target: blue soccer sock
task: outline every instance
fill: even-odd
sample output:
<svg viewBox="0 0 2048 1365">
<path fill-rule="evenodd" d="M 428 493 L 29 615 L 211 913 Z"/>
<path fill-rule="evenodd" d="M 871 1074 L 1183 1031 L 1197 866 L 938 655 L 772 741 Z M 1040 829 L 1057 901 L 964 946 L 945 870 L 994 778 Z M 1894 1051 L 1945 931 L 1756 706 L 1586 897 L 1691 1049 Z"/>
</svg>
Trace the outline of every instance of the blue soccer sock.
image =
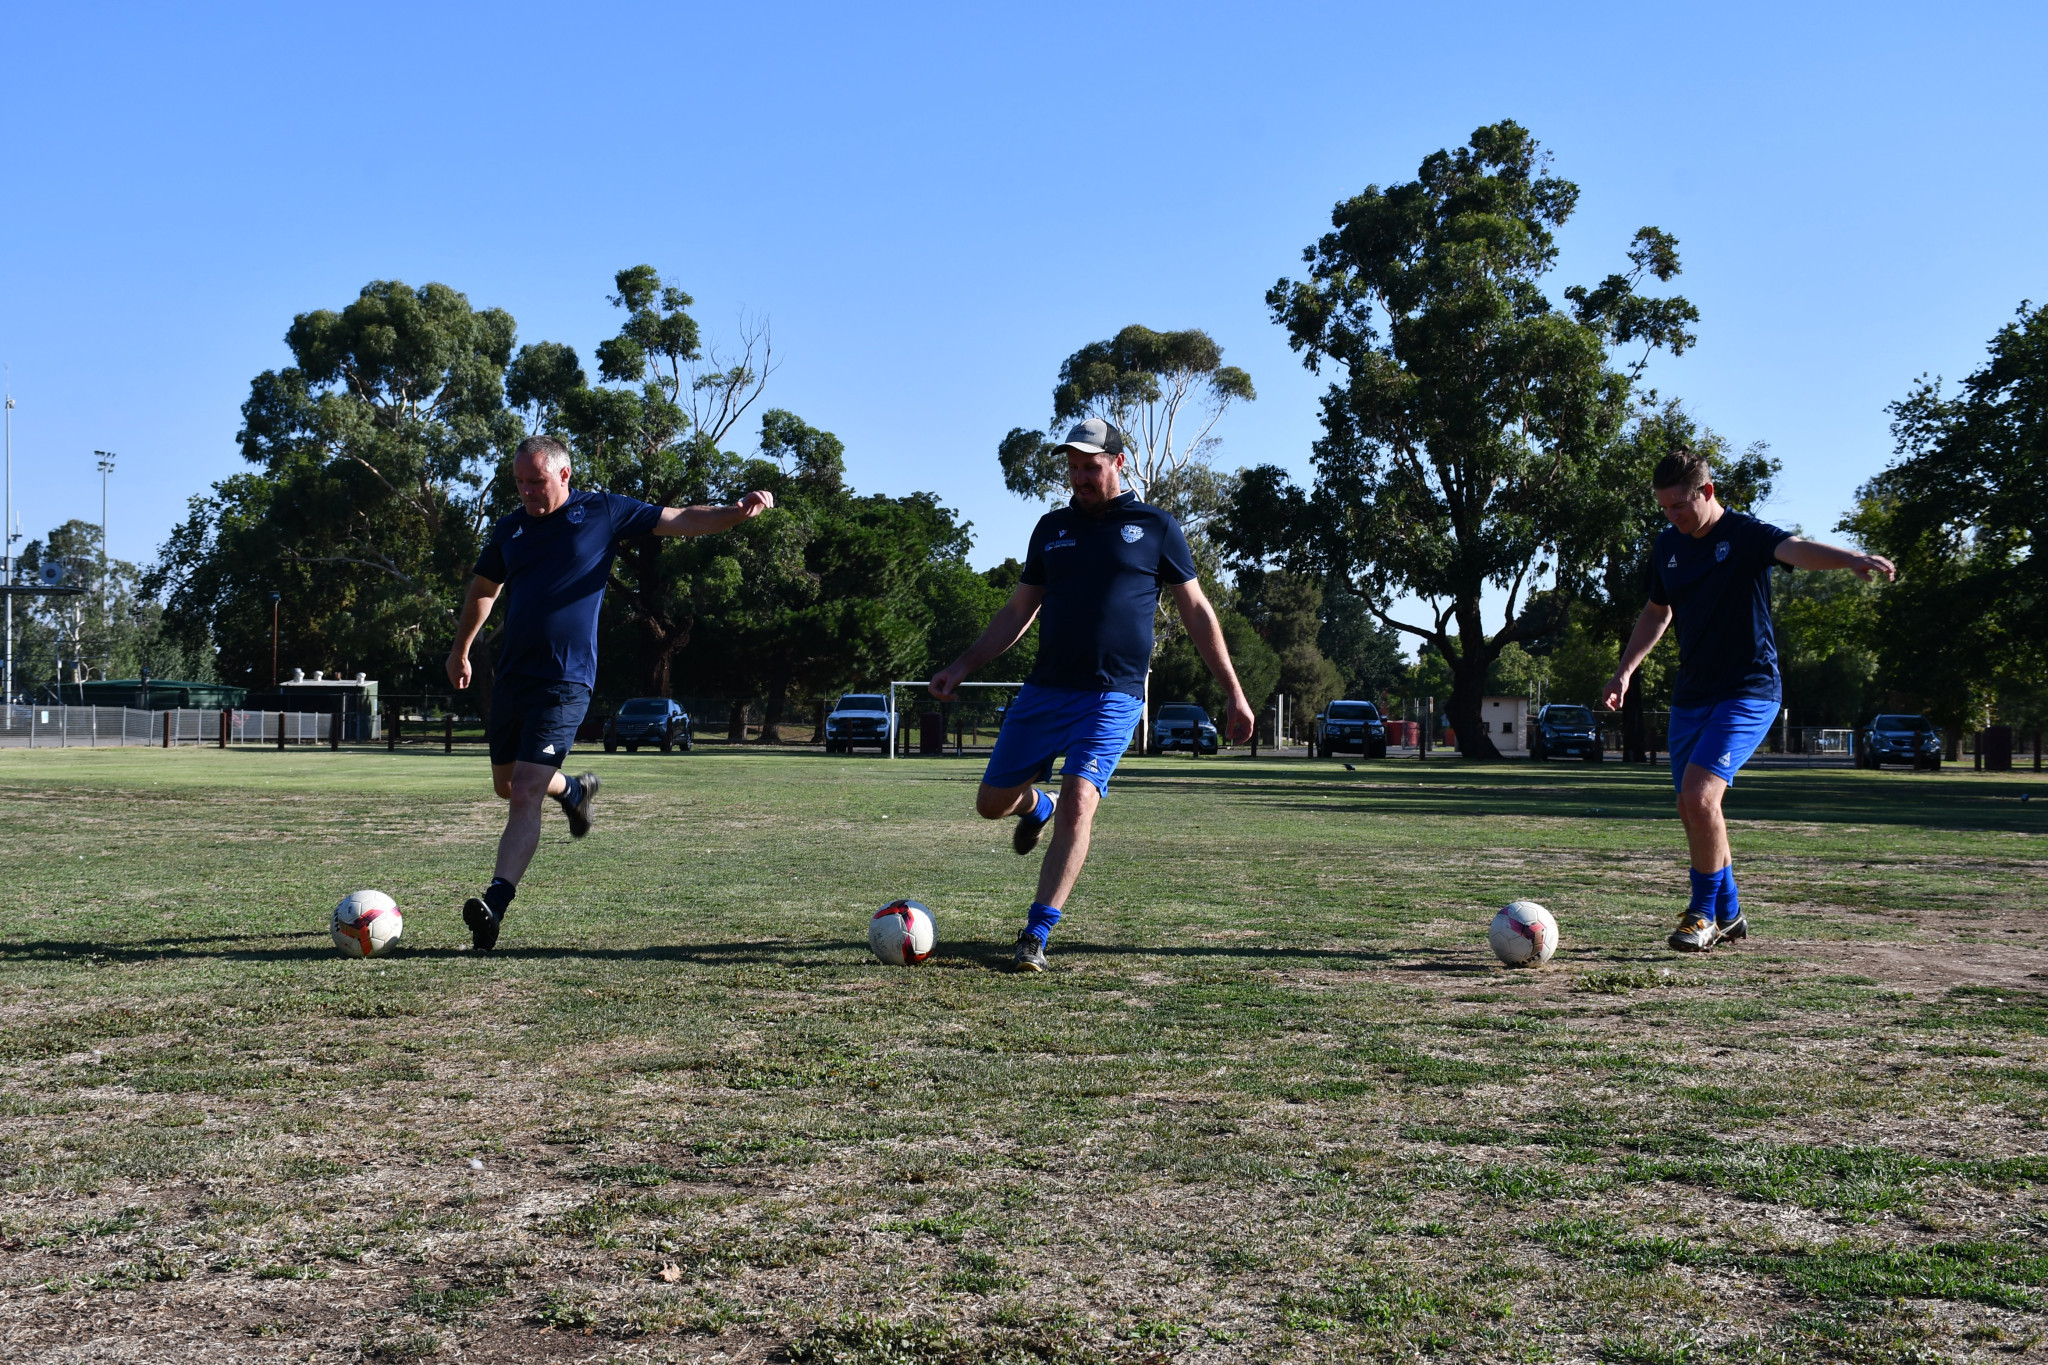
<svg viewBox="0 0 2048 1365">
<path fill-rule="evenodd" d="M 1032 814 L 1032 818 L 1041 823 L 1051 818 L 1054 810 L 1054 801 L 1044 790 L 1034 789 L 1035 802 Z M 1059 913 L 1055 909 L 1053 915 L 1056 920 Z"/>
<path fill-rule="evenodd" d="M 516 884 L 501 878 L 494 878 L 483 894 L 482 899 L 493 912 L 502 918 L 516 894 Z"/>
<path fill-rule="evenodd" d="M 1037 938 L 1041 946 L 1046 943 L 1051 930 L 1061 918 L 1061 909 L 1039 902 L 1033 902 L 1028 910 L 1027 931 Z"/>
<path fill-rule="evenodd" d="M 1738 890 L 1731 864 L 1721 870 L 1715 905 L 1717 922 L 1724 926 L 1732 923 L 1741 916 L 1741 910 Z"/>
<path fill-rule="evenodd" d="M 555 799 L 566 808 L 573 807 L 581 802 L 584 794 L 582 786 L 576 777 L 563 774 L 567 789 L 555 795 Z"/>
<path fill-rule="evenodd" d="M 1706 874 L 1692 868 L 1689 872 L 1691 890 L 1686 913 L 1700 915 L 1710 922 L 1715 920 L 1722 874 L 1718 872 Z"/>
</svg>

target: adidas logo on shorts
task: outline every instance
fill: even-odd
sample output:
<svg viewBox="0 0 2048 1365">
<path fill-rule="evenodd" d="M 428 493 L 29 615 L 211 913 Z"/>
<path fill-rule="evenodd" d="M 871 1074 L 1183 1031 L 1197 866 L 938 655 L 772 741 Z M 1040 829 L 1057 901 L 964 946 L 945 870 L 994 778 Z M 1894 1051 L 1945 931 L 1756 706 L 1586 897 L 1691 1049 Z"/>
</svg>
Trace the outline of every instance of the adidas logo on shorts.
<svg viewBox="0 0 2048 1365">
<path fill-rule="evenodd" d="M 556 752 L 555 747 L 551 744 L 544 747 L 541 751 L 542 753 L 551 755 Z"/>
</svg>

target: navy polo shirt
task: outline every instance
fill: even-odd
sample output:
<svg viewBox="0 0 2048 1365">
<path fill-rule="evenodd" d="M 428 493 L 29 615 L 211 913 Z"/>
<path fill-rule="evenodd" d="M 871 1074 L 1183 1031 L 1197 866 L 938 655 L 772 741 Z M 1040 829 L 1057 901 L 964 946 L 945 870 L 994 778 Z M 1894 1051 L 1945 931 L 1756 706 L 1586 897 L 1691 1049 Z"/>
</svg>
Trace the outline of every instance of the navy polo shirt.
<svg viewBox="0 0 2048 1365">
<path fill-rule="evenodd" d="M 1771 604 L 1770 572 L 1776 563 L 1775 550 L 1791 533 L 1741 513 L 1725 512 L 1704 538 L 1690 536 L 1667 524 L 1656 540 L 1652 555 L 1650 600 L 1671 608 L 1681 658 L 1672 702 L 1675 707 L 1696 708 L 1742 698 L 1778 701 L 1781 688 Z"/>
<path fill-rule="evenodd" d="M 497 661 L 497 676 L 595 685 L 597 619 L 619 540 L 651 532 L 663 509 L 628 497 L 577 489 L 563 506 L 543 518 L 533 518 L 521 507 L 498 521 L 473 570 L 477 575 L 505 585 L 506 614 Z"/>
<path fill-rule="evenodd" d="M 1124 492 L 1094 517 L 1070 505 L 1043 516 L 1033 531 L 1020 582 L 1044 588 L 1037 662 L 1027 681 L 1042 686 L 1142 696 L 1152 654 L 1154 613 L 1162 587 L 1194 580 L 1197 573 L 1183 531 L 1171 515 Z"/>
</svg>

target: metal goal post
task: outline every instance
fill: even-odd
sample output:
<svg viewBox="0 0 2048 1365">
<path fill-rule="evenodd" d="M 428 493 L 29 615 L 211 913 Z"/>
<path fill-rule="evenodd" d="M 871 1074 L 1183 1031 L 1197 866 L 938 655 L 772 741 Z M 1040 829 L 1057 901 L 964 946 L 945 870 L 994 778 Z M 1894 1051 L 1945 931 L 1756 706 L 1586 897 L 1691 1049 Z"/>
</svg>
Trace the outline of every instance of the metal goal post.
<svg viewBox="0 0 2048 1365">
<path fill-rule="evenodd" d="M 891 680 L 888 684 L 888 738 L 887 757 L 891 759 L 897 758 L 898 730 L 897 689 L 904 687 L 928 688 L 930 680 Z M 1020 689 L 1025 685 L 1021 682 L 962 682 L 961 688 Z"/>
</svg>

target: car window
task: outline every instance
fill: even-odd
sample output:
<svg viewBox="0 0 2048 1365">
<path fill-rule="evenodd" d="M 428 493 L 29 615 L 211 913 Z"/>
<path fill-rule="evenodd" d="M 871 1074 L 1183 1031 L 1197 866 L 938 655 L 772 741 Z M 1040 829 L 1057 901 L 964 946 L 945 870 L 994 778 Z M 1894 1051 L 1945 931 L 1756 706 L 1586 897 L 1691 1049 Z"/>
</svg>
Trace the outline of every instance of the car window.
<svg viewBox="0 0 2048 1365">
<path fill-rule="evenodd" d="M 666 699 L 637 699 L 626 702 L 619 713 L 623 716 L 632 717 L 651 716 L 665 714 L 669 704 Z"/>
<path fill-rule="evenodd" d="M 1546 723 L 1562 726 L 1591 727 L 1593 720 L 1590 711 L 1583 707 L 1553 706 L 1546 709 L 1543 718 Z"/>
<path fill-rule="evenodd" d="M 1933 727 L 1923 716 L 1881 715 L 1874 720 L 1874 728 L 1892 731 L 1908 731 L 1920 733 L 1932 732 Z"/>
<path fill-rule="evenodd" d="M 1368 720 L 1376 718 L 1376 709 L 1371 703 L 1357 702 L 1333 702 L 1328 708 L 1326 714 L 1329 720 Z"/>
<path fill-rule="evenodd" d="M 1205 711 L 1198 706 L 1186 705 L 1171 705 L 1161 707 L 1158 712 L 1158 720 L 1207 722 L 1208 718 Z"/>
<path fill-rule="evenodd" d="M 881 695 L 859 694 L 846 694 L 840 699 L 838 710 L 868 710 L 881 711 L 887 709 L 884 699 Z"/>
</svg>

